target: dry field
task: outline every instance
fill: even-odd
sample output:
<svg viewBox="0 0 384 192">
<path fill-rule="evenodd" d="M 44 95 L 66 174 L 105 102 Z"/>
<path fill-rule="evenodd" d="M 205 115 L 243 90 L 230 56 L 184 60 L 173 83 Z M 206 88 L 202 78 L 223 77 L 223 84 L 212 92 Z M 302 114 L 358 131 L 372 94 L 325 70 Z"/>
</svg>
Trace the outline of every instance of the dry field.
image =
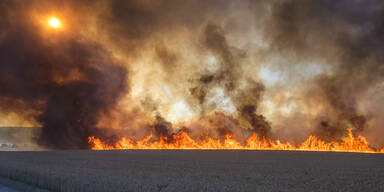
<svg viewBox="0 0 384 192">
<path fill-rule="evenodd" d="M 53 191 L 205 191 L 380 191 L 384 191 L 384 154 L 370 154 L 323 152 L 260 151 L 187 151 L 179 150 L 173 151 L 129 150 L 127 151 L 57 151 L 13 152 L 0 152 L 0 175 L 4 178 L 8 178 Z"/>
</svg>

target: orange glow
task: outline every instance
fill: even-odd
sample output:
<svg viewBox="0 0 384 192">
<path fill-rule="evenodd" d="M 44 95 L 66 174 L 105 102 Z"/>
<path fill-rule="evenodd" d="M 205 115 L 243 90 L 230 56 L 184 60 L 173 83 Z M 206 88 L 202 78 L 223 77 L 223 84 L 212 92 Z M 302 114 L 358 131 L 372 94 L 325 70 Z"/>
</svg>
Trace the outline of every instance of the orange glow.
<svg viewBox="0 0 384 192">
<path fill-rule="evenodd" d="M 141 140 L 136 141 L 124 137 L 115 144 L 111 145 L 104 143 L 101 139 L 93 137 L 89 137 L 89 143 L 93 146 L 92 149 L 95 150 L 129 149 L 178 149 L 201 150 L 281 150 L 304 151 L 326 151 L 349 152 L 376 153 L 384 153 L 384 149 L 374 149 L 370 147 L 364 136 L 354 136 L 351 130 L 348 131 L 348 136 L 341 138 L 341 141 L 337 142 L 325 142 L 319 139 L 315 136 L 308 137 L 305 141 L 298 145 L 294 145 L 288 142 L 284 143 L 279 140 L 270 140 L 263 138 L 259 138 L 257 134 L 254 134 L 246 139 L 243 144 L 236 140 L 233 135 L 227 134 L 224 140 L 215 139 L 207 136 L 199 141 L 192 139 L 188 133 L 184 131 L 177 133 L 172 136 L 172 141 L 168 142 L 166 137 L 161 137 L 155 141 L 152 134 Z"/>
<path fill-rule="evenodd" d="M 48 23 L 49 26 L 56 29 L 61 28 L 61 22 L 58 18 L 54 17 L 50 17 L 52 18 L 49 18 Z"/>
</svg>

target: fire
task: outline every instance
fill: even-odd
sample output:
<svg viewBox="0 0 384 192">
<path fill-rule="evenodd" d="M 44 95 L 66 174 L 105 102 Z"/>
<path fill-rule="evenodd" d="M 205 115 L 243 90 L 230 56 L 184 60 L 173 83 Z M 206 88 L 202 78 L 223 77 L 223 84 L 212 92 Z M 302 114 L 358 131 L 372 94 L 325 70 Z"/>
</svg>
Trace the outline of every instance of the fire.
<svg viewBox="0 0 384 192">
<path fill-rule="evenodd" d="M 354 136 L 351 130 L 348 130 L 348 136 L 341 138 L 341 141 L 336 142 L 326 142 L 321 140 L 315 136 L 309 136 L 305 141 L 298 145 L 294 145 L 288 142 L 282 142 L 278 139 L 274 140 L 259 137 L 256 133 L 249 137 L 242 143 L 236 140 L 232 134 L 226 134 L 224 140 L 216 139 L 208 136 L 204 136 L 203 139 L 194 139 L 185 131 L 181 131 L 175 134 L 170 138 L 160 136 L 160 138 L 154 140 L 152 133 L 143 139 L 135 141 L 124 137 L 114 144 L 112 145 L 107 144 L 99 138 L 93 137 L 89 137 L 89 143 L 93 146 L 92 149 L 95 150 L 129 149 L 175 149 L 198 150 L 281 150 L 304 151 L 326 151 L 349 152 L 376 153 L 384 153 L 384 149 L 374 149 L 370 147 L 365 137 L 360 135 Z"/>
<path fill-rule="evenodd" d="M 54 17 L 50 17 L 52 18 L 49 18 L 48 23 L 49 26 L 53 28 L 57 29 L 61 27 L 61 22 L 58 18 Z"/>
</svg>

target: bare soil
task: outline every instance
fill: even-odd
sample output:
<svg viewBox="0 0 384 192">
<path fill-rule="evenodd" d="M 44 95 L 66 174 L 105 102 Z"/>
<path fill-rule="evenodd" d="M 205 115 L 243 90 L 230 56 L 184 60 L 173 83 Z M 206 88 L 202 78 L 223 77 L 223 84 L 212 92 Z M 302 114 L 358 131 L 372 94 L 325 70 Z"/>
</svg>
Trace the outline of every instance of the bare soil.
<svg viewBox="0 0 384 192">
<path fill-rule="evenodd" d="M 125 151 L 56 151 L 0 152 L 0 177 L 8 178 L 53 191 L 190 191 L 324 191 L 384 191 L 384 154 L 371 154 L 324 152 L 267 151 L 199 151 L 177 150 L 127 150 Z"/>
</svg>

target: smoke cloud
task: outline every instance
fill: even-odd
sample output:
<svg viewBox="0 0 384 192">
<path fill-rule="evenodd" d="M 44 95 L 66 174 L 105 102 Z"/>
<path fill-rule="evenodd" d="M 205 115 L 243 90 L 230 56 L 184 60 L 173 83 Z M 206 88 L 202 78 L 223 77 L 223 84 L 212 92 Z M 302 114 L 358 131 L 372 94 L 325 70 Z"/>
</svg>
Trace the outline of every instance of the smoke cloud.
<svg viewBox="0 0 384 192">
<path fill-rule="evenodd" d="M 7 16 L 1 18 L 2 39 L 0 43 L 0 55 L 1 65 L 0 80 L 1 108 L 12 110 L 22 113 L 26 110 L 34 111 L 34 119 L 42 125 L 42 131 L 37 140 L 40 145 L 61 149 L 88 148 L 87 138 L 92 135 L 99 134 L 96 126 L 98 118 L 103 114 L 107 114 L 110 107 L 114 106 L 118 98 L 127 89 L 126 80 L 127 76 L 126 70 L 118 65 L 104 48 L 96 43 L 78 36 L 65 36 L 59 37 L 53 42 L 48 42 L 39 32 L 38 26 L 33 25 L 21 10 L 11 7 Z M 11 20 L 15 18 L 26 18 L 23 20 L 19 19 Z M 3 8 L 6 3 L 2 3 Z"/>
<path fill-rule="evenodd" d="M 319 60 L 327 61 L 334 68 L 331 74 L 320 74 L 313 78 L 312 85 L 309 89 L 310 94 L 307 98 L 315 97 L 317 104 L 326 106 L 325 113 L 319 116 L 319 123 L 316 133 L 324 139 L 339 137 L 349 128 L 353 128 L 356 133 L 362 132 L 367 126 L 368 117 L 358 110 L 359 101 L 368 90 L 373 89 L 383 81 L 383 48 L 382 44 L 383 38 L 383 4 L 378 1 L 331 1 L 309 2 L 282 1 L 274 6 L 269 21 L 271 25 L 266 26 L 267 37 L 272 43 L 272 49 L 280 52 L 288 57 L 294 57 L 296 61 L 302 61 L 309 62 Z"/>
<path fill-rule="evenodd" d="M 173 134 L 184 131 L 197 138 L 204 132 L 215 138 L 224 138 L 226 133 L 232 133 L 240 140 L 255 132 L 262 137 L 298 141 L 311 134 L 317 136 L 326 141 L 335 141 L 346 135 L 348 129 L 352 129 L 354 134 L 363 134 L 375 145 L 383 145 L 384 141 L 376 135 L 384 132 L 381 112 L 384 80 L 383 53 L 384 35 L 384 3 L 378 0 L 304 1 L 283 0 L 279 1 L 235 1 L 219 0 L 199 1 L 191 0 L 183 1 L 171 0 L 164 1 L 136 0 L 58 1 L 5 1 L 0 3 L 0 114 L 16 113 L 24 121 L 43 128 L 37 136 L 37 143 L 45 147 L 63 149 L 89 148 L 88 137 L 97 136 L 112 144 L 122 136 L 141 139 L 151 133 L 156 137 L 164 137 L 171 139 Z M 63 30 L 54 31 L 46 26 L 45 19 L 53 14 L 63 19 Z"/>
</svg>

